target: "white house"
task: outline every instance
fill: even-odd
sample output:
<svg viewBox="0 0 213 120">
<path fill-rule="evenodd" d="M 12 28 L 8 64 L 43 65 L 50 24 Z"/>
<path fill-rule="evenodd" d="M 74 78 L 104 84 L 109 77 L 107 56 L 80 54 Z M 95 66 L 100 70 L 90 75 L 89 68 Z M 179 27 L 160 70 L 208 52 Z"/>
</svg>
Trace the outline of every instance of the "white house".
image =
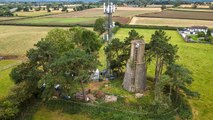
<svg viewBox="0 0 213 120">
<path fill-rule="evenodd" d="M 186 32 L 188 32 L 188 34 L 197 34 L 199 32 L 205 32 L 203 33 L 207 34 L 208 28 L 209 27 L 203 26 L 190 26 L 192 27 L 188 27 Z"/>
</svg>

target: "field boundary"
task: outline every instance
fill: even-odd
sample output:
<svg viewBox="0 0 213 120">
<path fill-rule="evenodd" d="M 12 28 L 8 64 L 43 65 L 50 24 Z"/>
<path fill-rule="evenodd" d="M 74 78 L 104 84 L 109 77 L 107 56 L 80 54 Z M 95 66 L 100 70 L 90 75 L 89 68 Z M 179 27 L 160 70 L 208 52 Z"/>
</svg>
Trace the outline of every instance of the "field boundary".
<svg viewBox="0 0 213 120">
<path fill-rule="evenodd" d="M 3 68 L 0 69 L 0 73 L 1 72 L 8 69 L 18 65 L 22 63 L 24 61 L 21 61 L 11 64 L 8 65 L 3 67 Z"/>
<path fill-rule="evenodd" d="M 104 105 L 98 105 L 90 103 L 78 102 L 71 100 L 66 100 L 60 99 L 58 100 L 51 100 L 50 104 L 51 103 L 60 104 L 71 104 L 78 105 L 80 107 L 89 107 L 95 109 L 95 108 L 98 109 L 102 109 L 107 110 L 112 112 L 113 111 L 121 112 L 127 114 L 142 116 L 152 118 L 156 118 L 160 116 L 166 116 L 168 115 L 177 113 L 178 108 L 174 108 L 169 110 L 168 111 L 156 114 L 152 113 L 151 114 L 149 113 L 141 113 L 136 111 L 126 110 L 122 110 L 117 108 L 102 106 Z"/>
<path fill-rule="evenodd" d="M 137 15 L 134 17 L 145 18 L 143 17 L 148 18 L 162 18 L 163 19 L 164 18 L 169 19 L 167 18 L 172 19 L 178 19 L 191 20 L 198 20 L 209 21 L 213 21 L 213 20 L 201 19 L 185 18 L 181 18 L 177 17 L 177 18 L 168 17 L 164 17 L 150 16 L 145 16 Z M 213 13 L 213 12 L 212 11 L 212 13 Z"/>
<path fill-rule="evenodd" d="M 0 21 L 0 26 L 24 26 L 39 27 L 94 27 L 94 24 L 86 24 L 88 25 L 84 24 L 86 25 L 80 24 L 48 24 L 50 25 L 46 24 L 22 24 L 6 23 L 1 23 Z M 121 28 L 131 28 L 135 29 L 133 28 L 142 29 L 157 29 L 172 30 L 182 29 L 186 27 L 182 27 L 168 26 L 159 26 L 155 25 L 157 26 L 151 25 L 134 25 L 125 24 L 118 26 Z M 213 31 L 213 28 L 209 28 L 209 29 Z"/>
<path fill-rule="evenodd" d="M 11 19 L 6 20 L 8 19 L 4 20 L 0 20 L 0 24 L 2 22 L 13 21 L 20 20 L 29 19 L 36 18 L 49 16 L 54 15 L 65 14 L 67 13 L 51 13 L 53 14 L 49 14 L 34 16 L 16 16 L 21 18 Z M 15 15 L 14 17 L 16 17 Z"/>
<path fill-rule="evenodd" d="M 165 10 L 176 11 L 187 12 L 200 12 L 213 13 L 213 9 L 211 12 L 211 9 L 201 9 L 200 7 L 198 11 L 195 10 L 198 9 L 197 7 L 194 11 L 192 10 L 194 9 L 188 8 L 188 11 L 187 8 L 182 9 L 178 9 L 180 10 L 176 9 L 169 8 Z M 203 10 L 204 11 L 199 11 L 199 10 Z M 210 11 L 205 11 L 205 10 L 209 10 Z M 187 9 L 185 10 L 183 9 Z"/>
</svg>

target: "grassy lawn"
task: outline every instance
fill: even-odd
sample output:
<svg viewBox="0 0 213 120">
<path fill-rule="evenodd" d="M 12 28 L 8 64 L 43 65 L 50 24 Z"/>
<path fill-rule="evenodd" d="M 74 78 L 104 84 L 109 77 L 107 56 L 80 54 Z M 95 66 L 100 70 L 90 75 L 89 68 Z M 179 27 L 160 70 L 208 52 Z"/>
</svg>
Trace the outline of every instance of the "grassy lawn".
<svg viewBox="0 0 213 120">
<path fill-rule="evenodd" d="M 194 40 L 194 41 L 198 41 L 198 36 L 196 35 L 190 35 L 188 36 Z"/>
<path fill-rule="evenodd" d="M 60 110 L 54 111 L 48 109 L 48 108 L 41 106 L 37 112 L 33 115 L 32 120 L 93 120 L 87 115 L 82 113 L 72 114 L 73 115 L 66 113 L 64 113 L 64 112 Z"/>
<path fill-rule="evenodd" d="M 213 83 L 212 79 L 213 77 L 213 56 L 212 52 L 213 50 L 213 46 L 211 45 L 206 44 L 190 43 L 185 43 L 183 40 L 176 31 L 173 31 L 167 30 L 167 35 L 172 37 L 171 43 L 173 44 L 177 44 L 179 48 L 178 54 L 180 57 L 178 61 L 178 63 L 182 64 L 191 70 L 193 73 L 194 82 L 190 88 L 193 90 L 197 91 L 201 94 L 201 98 L 198 100 L 190 100 L 190 102 L 193 108 L 194 118 L 194 119 L 199 120 L 207 120 L 213 117 L 213 87 L 212 89 Z M 149 43 L 151 36 L 151 34 L 153 34 L 155 30 L 136 29 L 140 34 L 145 36 L 145 41 Z M 128 32 L 132 29 L 120 29 L 116 35 L 116 37 L 123 39 L 128 35 Z M 149 68 L 148 73 L 149 74 L 153 74 L 153 68 Z"/>
<path fill-rule="evenodd" d="M 13 81 L 11 80 L 9 76 L 10 72 L 12 69 L 13 68 L 5 69 L 7 70 L 2 70 L 3 68 L 9 65 L 15 64 L 16 63 L 20 61 L 14 60 L 1 60 L 0 63 L 0 84 L 1 82 L 0 86 L 1 90 L 0 88 L 0 99 L 7 96 L 8 93 L 10 88 L 14 85 Z"/>
<path fill-rule="evenodd" d="M 70 24 L 68 23 L 72 24 L 74 23 L 75 24 L 80 23 L 89 24 L 94 23 L 94 22 L 96 18 L 85 18 L 87 19 L 83 18 L 48 18 L 45 17 L 41 18 L 36 18 L 32 19 L 18 20 L 13 22 L 19 23 L 26 24 L 24 23 L 29 24 Z"/>
<path fill-rule="evenodd" d="M 134 17 L 130 23 L 132 25 L 145 25 L 162 26 L 168 26 L 181 27 L 198 26 L 206 26 L 210 28 L 213 28 L 213 21 L 201 20 L 196 20 L 182 19 L 178 19 L 162 18 L 157 18 L 141 17 Z"/>
</svg>

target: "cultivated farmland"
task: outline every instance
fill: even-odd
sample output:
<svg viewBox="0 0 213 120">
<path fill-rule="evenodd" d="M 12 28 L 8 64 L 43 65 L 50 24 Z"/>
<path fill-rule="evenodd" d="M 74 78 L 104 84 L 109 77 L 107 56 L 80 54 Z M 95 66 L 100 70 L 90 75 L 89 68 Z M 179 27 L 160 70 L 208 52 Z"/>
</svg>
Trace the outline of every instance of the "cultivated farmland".
<svg viewBox="0 0 213 120">
<path fill-rule="evenodd" d="M 59 13 L 63 13 L 61 11 L 57 10 L 58 11 L 53 11 L 49 12 L 45 11 L 37 11 L 23 12 L 16 12 L 14 13 L 18 15 L 16 16 L 25 17 L 31 17 L 36 16 L 47 15 Z"/>
<path fill-rule="evenodd" d="M 62 25 L 71 24 L 82 24 L 80 25 L 89 24 L 93 24 L 96 19 L 97 18 L 85 18 L 87 19 L 83 18 L 56 18 L 40 17 L 42 18 L 27 19 L 14 21 L 13 23 L 22 24 L 32 24 L 47 25 L 53 25 L 58 24 Z"/>
<path fill-rule="evenodd" d="M 213 10 L 209 9 L 197 9 L 183 8 L 167 8 L 167 10 L 181 11 L 185 11 L 198 12 L 209 12 L 213 13 Z"/>
<path fill-rule="evenodd" d="M 113 16 L 130 17 L 141 14 L 148 13 L 159 12 L 161 11 L 160 8 L 138 8 L 122 7 L 118 7 L 115 13 L 114 15 L 113 13 Z M 57 17 L 62 18 L 79 17 L 85 17 L 83 18 L 94 17 L 103 17 L 105 16 L 103 12 L 103 8 L 96 8 L 92 9 L 89 9 L 81 11 L 73 12 L 72 12 L 65 14 L 56 15 L 48 16 L 49 17 L 53 18 Z"/>
<path fill-rule="evenodd" d="M 61 14 L 52 15 L 44 17 L 34 18 L 22 20 L 16 20 L 7 22 L 5 23 L 20 24 L 31 24 L 50 25 L 60 25 L 75 24 L 79 24 L 84 25 L 93 24 L 97 18 L 101 17 L 105 17 L 104 13 L 103 12 L 103 8 L 95 8 L 91 9 L 87 9 L 87 10 L 73 12 Z M 128 24 L 133 16 L 146 13 L 159 12 L 162 10 L 159 8 L 138 8 L 122 7 L 118 7 L 117 10 L 113 16 L 114 21 L 117 21 L 123 24 Z"/>
<path fill-rule="evenodd" d="M 130 25 L 143 25 L 160 26 L 165 26 L 180 27 L 184 27 L 195 26 L 193 25 L 198 26 L 206 26 L 210 28 L 213 28 L 213 21 L 201 20 L 196 20 L 182 19 L 178 19 L 162 18 L 158 18 L 142 17 L 135 17 L 131 20 Z"/>
<path fill-rule="evenodd" d="M 0 21 L 9 20 L 21 18 L 22 17 L 0 17 Z"/>
<path fill-rule="evenodd" d="M 37 41 L 41 40 L 41 38 L 45 37 L 49 30 L 53 29 L 55 28 L 42 27 L 44 28 L 38 27 L 26 27 L 8 26 L 0 26 L 0 47 L 0 55 L 6 56 L 9 55 L 15 55 L 22 56 L 27 53 L 26 52 L 26 51 L 33 47 L 34 44 L 38 42 Z"/>
<path fill-rule="evenodd" d="M 163 10 L 165 11 L 154 13 L 149 13 L 145 14 L 137 15 L 137 17 L 144 17 L 159 18 L 166 18 L 181 19 L 186 19 L 201 20 L 213 20 L 213 12 L 203 12 L 195 11 L 197 12 L 187 11 L 181 11 L 167 10 Z"/>
</svg>

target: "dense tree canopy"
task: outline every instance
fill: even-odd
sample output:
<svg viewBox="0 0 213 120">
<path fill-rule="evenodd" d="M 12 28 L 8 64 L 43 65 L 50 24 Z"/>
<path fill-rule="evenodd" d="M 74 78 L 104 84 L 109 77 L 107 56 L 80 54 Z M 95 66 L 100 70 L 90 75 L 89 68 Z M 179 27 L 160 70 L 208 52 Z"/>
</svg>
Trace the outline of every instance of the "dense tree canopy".
<svg viewBox="0 0 213 120">
<path fill-rule="evenodd" d="M 162 75 L 163 71 L 163 67 L 166 65 L 168 65 L 174 63 L 177 56 L 176 54 L 178 49 L 177 46 L 174 46 L 169 43 L 169 41 L 171 38 L 167 36 L 165 31 L 160 30 L 156 31 L 154 31 L 156 32 L 152 35 L 151 40 L 149 44 L 150 48 L 147 52 L 147 56 L 148 54 L 150 58 L 146 58 L 150 60 L 153 59 L 155 59 L 155 83 L 159 81 L 159 77 Z"/>
<path fill-rule="evenodd" d="M 20 65 L 11 71 L 11 76 L 16 83 L 20 83 L 24 81 L 31 81 L 35 85 L 39 87 L 45 84 L 46 88 L 42 96 L 47 99 L 51 97 L 54 93 L 54 86 L 60 84 L 60 92 L 65 94 L 69 94 L 72 87 L 73 83 L 77 84 L 84 80 L 88 80 L 90 75 L 91 71 L 96 69 L 99 64 L 97 57 L 98 52 L 101 46 L 101 42 L 97 34 L 87 29 L 76 27 L 78 28 L 72 28 L 68 30 L 58 29 L 53 30 L 49 32 L 47 36 L 36 44 L 36 48 L 31 49 L 27 52 L 27 56 L 29 59 L 29 61 Z M 88 76 L 86 77 L 80 78 L 83 76 Z"/>
<path fill-rule="evenodd" d="M 106 56 L 110 63 L 110 67 L 113 71 L 117 71 L 118 73 L 122 73 L 123 71 L 124 66 L 126 66 L 126 64 L 130 56 L 131 45 L 131 41 L 134 40 L 142 40 L 143 38 L 143 36 L 140 36 L 139 33 L 134 30 L 131 30 L 128 34 L 129 36 L 124 39 L 124 41 L 119 40 L 121 39 L 116 38 L 112 39 L 111 43 L 107 46 L 106 45 L 105 52 Z"/>
<path fill-rule="evenodd" d="M 105 19 L 103 18 L 100 18 L 96 19 L 94 26 L 94 31 L 99 32 L 97 33 L 101 34 L 105 32 L 104 24 L 105 26 Z"/>
</svg>

